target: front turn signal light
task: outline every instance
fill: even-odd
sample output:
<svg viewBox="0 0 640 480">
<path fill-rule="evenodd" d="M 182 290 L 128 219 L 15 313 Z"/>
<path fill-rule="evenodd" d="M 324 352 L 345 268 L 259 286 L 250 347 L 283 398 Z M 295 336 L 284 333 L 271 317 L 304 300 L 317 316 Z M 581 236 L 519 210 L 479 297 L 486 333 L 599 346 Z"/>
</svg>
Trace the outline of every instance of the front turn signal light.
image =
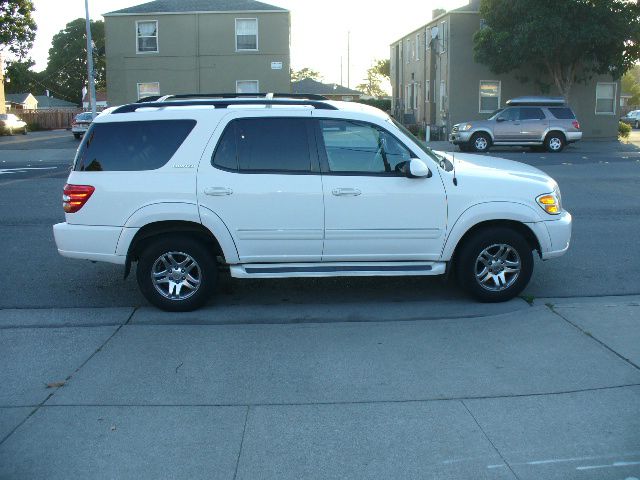
<svg viewBox="0 0 640 480">
<path fill-rule="evenodd" d="M 539 196 L 536 200 L 537 202 L 548 214 L 555 215 L 559 214 L 561 210 L 560 207 L 560 202 L 555 194 L 546 194 Z"/>
</svg>

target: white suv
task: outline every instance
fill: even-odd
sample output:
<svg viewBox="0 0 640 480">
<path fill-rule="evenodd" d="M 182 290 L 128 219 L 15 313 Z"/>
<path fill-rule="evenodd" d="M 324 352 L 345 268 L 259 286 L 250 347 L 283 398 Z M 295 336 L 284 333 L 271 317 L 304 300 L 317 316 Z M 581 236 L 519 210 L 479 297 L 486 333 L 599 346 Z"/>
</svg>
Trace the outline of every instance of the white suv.
<svg viewBox="0 0 640 480">
<path fill-rule="evenodd" d="M 425 275 L 442 275 L 453 269 L 461 285 L 480 301 L 504 301 L 517 295 L 527 284 L 533 271 L 533 250 L 546 260 L 567 252 L 571 234 L 571 215 L 563 210 L 557 182 L 538 169 L 517 162 L 468 154 L 451 155 L 432 151 L 382 111 L 361 104 L 327 101 L 321 97 L 285 98 L 271 94 L 257 99 L 238 96 L 172 96 L 115 108 L 96 118 L 80 145 L 62 198 L 67 221 L 53 226 L 59 253 L 68 257 L 123 264 L 128 274 L 132 262 L 137 262 L 137 281 L 148 301 L 167 311 L 193 310 L 206 302 L 215 286 L 219 265 L 225 263 L 236 278 Z"/>
</svg>

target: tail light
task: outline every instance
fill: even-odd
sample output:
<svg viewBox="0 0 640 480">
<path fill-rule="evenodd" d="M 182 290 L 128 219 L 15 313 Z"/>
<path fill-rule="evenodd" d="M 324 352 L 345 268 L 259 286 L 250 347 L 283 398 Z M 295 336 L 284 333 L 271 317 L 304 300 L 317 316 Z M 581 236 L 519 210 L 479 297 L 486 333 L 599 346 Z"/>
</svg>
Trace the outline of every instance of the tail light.
<svg viewBox="0 0 640 480">
<path fill-rule="evenodd" d="M 94 186 L 86 185 L 78 185 L 66 184 L 63 193 L 63 208 L 66 213 L 74 213 L 80 210 L 84 206 L 95 190 Z"/>
<path fill-rule="evenodd" d="M 575 121 L 572 121 L 572 124 L 575 129 L 580 130 L 580 125 L 578 121 L 577 120 L 573 120 Z"/>
</svg>

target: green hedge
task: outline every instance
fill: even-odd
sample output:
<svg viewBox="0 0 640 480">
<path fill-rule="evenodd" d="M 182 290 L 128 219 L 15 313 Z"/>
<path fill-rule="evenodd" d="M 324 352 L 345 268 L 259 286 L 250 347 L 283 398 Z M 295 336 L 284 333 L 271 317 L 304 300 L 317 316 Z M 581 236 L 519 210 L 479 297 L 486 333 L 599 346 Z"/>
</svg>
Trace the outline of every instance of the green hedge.
<svg viewBox="0 0 640 480">
<path fill-rule="evenodd" d="M 361 99 L 356 102 L 369 105 L 380 109 L 386 112 L 391 110 L 391 99 L 369 99 L 365 100 Z"/>
<path fill-rule="evenodd" d="M 631 126 L 623 122 L 619 122 L 618 127 L 618 133 L 619 137 L 624 139 L 628 138 L 631 132 L 632 128 Z"/>
</svg>

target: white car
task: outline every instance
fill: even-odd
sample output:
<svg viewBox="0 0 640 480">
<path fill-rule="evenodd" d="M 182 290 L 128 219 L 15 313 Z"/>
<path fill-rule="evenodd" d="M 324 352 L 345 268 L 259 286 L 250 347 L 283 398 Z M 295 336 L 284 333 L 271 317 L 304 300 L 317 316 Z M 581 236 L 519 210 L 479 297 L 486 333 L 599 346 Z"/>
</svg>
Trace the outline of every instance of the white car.
<svg viewBox="0 0 640 480">
<path fill-rule="evenodd" d="M 95 119 L 79 148 L 62 198 L 67 221 L 53 226 L 58 252 L 67 257 L 122 264 L 128 273 L 132 262 L 136 262 L 139 287 L 150 302 L 167 311 L 195 310 L 208 299 L 215 286 L 219 263 L 227 264 L 233 277 L 247 278 L 424 275 L 442 275 L 452 269 L 461 285 L 480 301 L 506 301 L 521 292 L 532 276 L 534 250 L 544 261 L 566 253 L 571 237 L 571 215 L 562 208 L 560 191 L 556 182 L 542 171 L 518 162 L 469 154 L 448 154 L 433 152 L 382 111 L 362 104 L 329 101 L 318 98 L 273 98 L 271 94 L 265 98 L 214 98 L 164 97 L 157 102 L 122 105 Z"/>
<path fill-rule="evenodd" d="M 28 131 L 27 123 L 22 120 L 14 114 L 0 114 L 0 133 L 4 133 L 9 135 L 13 135 L 14 133 L 19 132 L 26 135 Z"/>
<path fill-rule="evenodd" d="M 71 130 L 73 135 L 76 139 L 80 139 L 86 132 L 91 124 L 93 120 L 93 116 L 91 112 L 84 112 L 76 115 L 71 126 Z"/>
</svg>

